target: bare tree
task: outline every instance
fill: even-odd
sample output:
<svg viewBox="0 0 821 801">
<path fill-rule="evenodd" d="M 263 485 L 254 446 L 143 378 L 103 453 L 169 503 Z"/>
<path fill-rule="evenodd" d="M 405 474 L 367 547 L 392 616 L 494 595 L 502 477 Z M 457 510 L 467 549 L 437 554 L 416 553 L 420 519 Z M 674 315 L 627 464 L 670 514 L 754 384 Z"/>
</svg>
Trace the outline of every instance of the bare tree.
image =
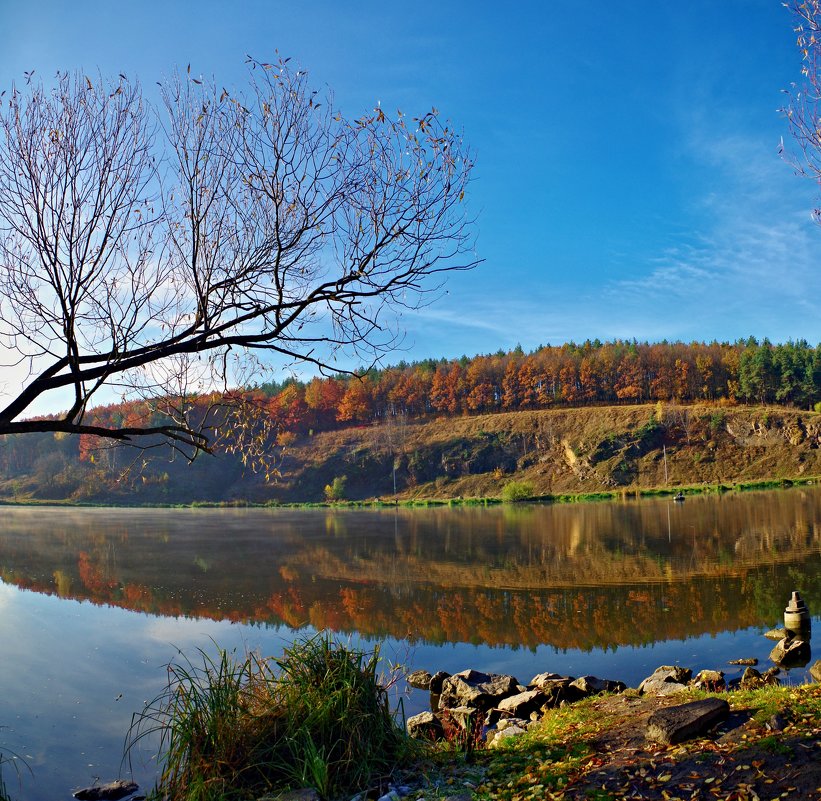
<svg viewBox="0 0 821 801">
<path fill-rule="evenodd" d="M 802 0 L 783 4 L 792 12 L 797 45 L 803 58 L 802 72 L 803 80 L 785 91 L 789 99 L 782 111 L 786 117 L 792 134 L 800 150 L 800 158 L 790 158 L 799 173 L 821 183 L 821 0 Z M 814 218 L 821 224 L 821 209 L 814 209 Z"/>
<path fill-rule="evenodd" d="M 0 342 L 29 373 L 23 388 L 0 412 L 0 434 L 39 431 L 86 433 L 128 442 L 164 441 L 189 453 L 212 447 L 215 422 L 226 415 L 192 414 L 192 395 L 247 384 L 265 371 L 272 357 L 339 372 L 338 356 L 344 352 L 370 364 L 396 344 L 395 311 L 427 303 L 447 271 L 474 267 L 472 227 L 462 204 L 473 162 L 460 136 L 433 111 L 419 118 L 389 117 L 380 108 L 360 119 L 347 119 L 334 107 L 332 98 L 311 90 L 306 74 L 281 62 L 269 64 L 249 60 L 248 89 L 237 94 L 182 73 L 162 85 L 160 108 L 151 108 L 138 83 L 59 73 L 53 90 L 32 82 L 10 91 L 0 117 Z M 143 398 L 151 403 L 151 421 L 101 427 L 89 412 L 104 387 L 115 388 L 123 398 Z M 34 401 L 68 389 L 74 396 L 68 411 L 47 418 L 25 419 Z"/>
</svg>

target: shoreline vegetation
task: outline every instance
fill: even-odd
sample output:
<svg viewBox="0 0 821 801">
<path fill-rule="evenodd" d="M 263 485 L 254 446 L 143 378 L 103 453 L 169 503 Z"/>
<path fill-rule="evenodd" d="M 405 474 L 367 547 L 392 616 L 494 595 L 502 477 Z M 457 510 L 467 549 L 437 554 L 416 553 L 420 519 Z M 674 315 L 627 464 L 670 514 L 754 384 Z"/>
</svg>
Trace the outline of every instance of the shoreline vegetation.
<svg viewBox="0 0 821 801">
<path fill-rule="evenodd" d="M 210 508 L 222 509 L 235 508 L 264 509 L 360 509 L 406 508 L 445 506 L 494 506 L 504 504 L 567 504 L 609 501 L 626 501 L 650 498 L 682 498 L 734 492 L 763 491 L 815 485 L 821 483 L 820 476 L 802 476 L 711 484 L 680 485 L 665 487 L 646 487 L 626 488 L 588 492 L 535 495 L 512 499 L 501 497 L 460 497 L 452 498 L 430 497 L 393 499 L 379 498 L 352 500 L 294 502 L 233 500 L 229 501 L 193 501 L 189 503 L 168 503 L 152 502 L 128 503 L 123 501 L 97 502 L 56 499 L 16 499 L 0 498 L 0 506 L 59 506 L 85 508 L 174 508 L 187 509 Z"/>
<path fill-rule="evenodd" d="M 586 697 L 541 709 L 514 738 L 500 723 L 495 738 L 484 737 L 480 720 L 448 716 L 445 736 L 437 741 L 408 736 L 402 702 L 389 709 L 388 693 L 401 680 L 402 668 L 390 665 L 387 676 L 379 673 L 379 650 L 360 652 L 322 633 L 296 643 L 277 660 L 251 654 L 239 659 L 220 651 L 215 659 L 200 651 L 201 665 L 186 661 L 169 667 L 168 688 L 133 718 L 127 749 L 150 733 L 160 734 L 159 781 L 148 798 L 195 798 L 199 801 L 266 799 L 375 799 L 511 801 L 536 797 L 557 800 L 639 798 L 665 800 L 717 797 L 739 801 L 766 798 L 800 799 L 814 797 L 821 782 L 821 688 L 820 684 L 779 685 L 776 678 L 726 690 L 723 680 L 691 683 L 669 693 L 620 688 L 615 692 L 600 691 L 613 683 L 585 677 L 592 689 Z M 728 709 L 719 721 L 697 726 L 683 737 L 659 738 L 649 733 L 655 713 L 707 699 Z M 517 679 L 464 671 L 464 682 L 513 682 Z M 496 685 L 480 698 L 500 709 L 506 704 L 491 702 Z M 662 670 L 690 675 L 688 669 L 658 668 Z M 534 680 L 552 681 L 555 674 L 542 674 Z"/>
</svg>

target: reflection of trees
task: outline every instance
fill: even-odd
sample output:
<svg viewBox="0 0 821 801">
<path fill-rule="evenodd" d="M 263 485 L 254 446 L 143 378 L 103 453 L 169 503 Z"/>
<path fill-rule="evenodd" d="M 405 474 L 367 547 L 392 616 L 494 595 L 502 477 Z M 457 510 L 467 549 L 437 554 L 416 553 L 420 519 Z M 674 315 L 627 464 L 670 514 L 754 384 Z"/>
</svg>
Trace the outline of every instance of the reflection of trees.
<svg viewBox="0 0 821 801">
<path fill-rule="evenodd" d="M 799 588 L 815 613 L 821 608 L 821 490 L 688 500 L 682 509 L 666 503 L 601 504 L 571 507 L 529 507 L 527 513 L 510 515 L 507 509 L 450 509 L 322 512 L 146 511 L 8 510 L 0 534 L 0 578 L 18 586 L 162 615 L 186 615 L 299 627 L 308 625 L 375 636 L 391 635 L 434 642 L 459 641 L 506 645 L 594 648 L 686 637 L 778 621 L 790 591 Z"/>
</svg>

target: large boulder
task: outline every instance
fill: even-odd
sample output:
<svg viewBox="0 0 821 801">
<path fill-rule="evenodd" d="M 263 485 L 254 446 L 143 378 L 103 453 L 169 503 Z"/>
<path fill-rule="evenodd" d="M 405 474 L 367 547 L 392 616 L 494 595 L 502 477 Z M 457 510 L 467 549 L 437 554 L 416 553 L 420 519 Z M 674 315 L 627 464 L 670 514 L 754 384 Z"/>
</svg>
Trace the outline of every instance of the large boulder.
<svg viewBox="0 0 821 801">
<path fill-rule="evenodd" d="M 505 698 L 518 693 L 518 682 L 515 677 L 509 675 L 487 674 L 473 670 L 465 670 L 444 679 L 438 705 L 439 709 L 447 709 L 464 706 L 473 707 L 485 712 L 496 706 Z"/>
<path fill-rule="evenodd" d="M 817 682 L 821 682 L 821 660 L 817 660 L 811 667 L 809 671 L 811 676 Z"/>
</svg>

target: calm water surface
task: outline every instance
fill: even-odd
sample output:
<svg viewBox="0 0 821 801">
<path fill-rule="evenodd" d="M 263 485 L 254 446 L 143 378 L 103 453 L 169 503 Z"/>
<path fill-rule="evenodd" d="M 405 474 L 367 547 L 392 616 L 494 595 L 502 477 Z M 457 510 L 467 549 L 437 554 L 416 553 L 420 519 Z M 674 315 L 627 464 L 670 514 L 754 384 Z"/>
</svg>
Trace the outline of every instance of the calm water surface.
<svg viewBox="0 0 821 801">
<path fill-rule="evenodd" d="M 821 609 L 821 489 L 797 490 L 659 501 L 554 506 L 397 510 L 155 510 L 0 508 L 0 752 L 25 759 L 19 782 L 7 764 L 2 775 L 12 795 L 18 799 L 68 798 L 77 787 L 130 774 L 148 790 L 155 768 L 149 747 L 121 769 L 122 744 L 133 713 L 162 690 L 169 661 L 219 647 L 277 655 L 296 637 L 328 628 L 366 648 L 379 641 L 388 660 L 414 668 L 511 672 L 524 682 L 543 670 L 620 679 L 634 685 L 661 663 L 725 669 L 729 678 L 739 672 L 725 663 L 731 658 L 758 657 L 766 668 L 771 643 L 760 635 L 780 620 L 791 591 L 798 588 L 814 613 Z M 425 695 L 417 692 L 404 701 L 409 714 L 424 707 Z M 805 670 L 792 670 L 789 680 L 804 680 Z"/>
</svg>

